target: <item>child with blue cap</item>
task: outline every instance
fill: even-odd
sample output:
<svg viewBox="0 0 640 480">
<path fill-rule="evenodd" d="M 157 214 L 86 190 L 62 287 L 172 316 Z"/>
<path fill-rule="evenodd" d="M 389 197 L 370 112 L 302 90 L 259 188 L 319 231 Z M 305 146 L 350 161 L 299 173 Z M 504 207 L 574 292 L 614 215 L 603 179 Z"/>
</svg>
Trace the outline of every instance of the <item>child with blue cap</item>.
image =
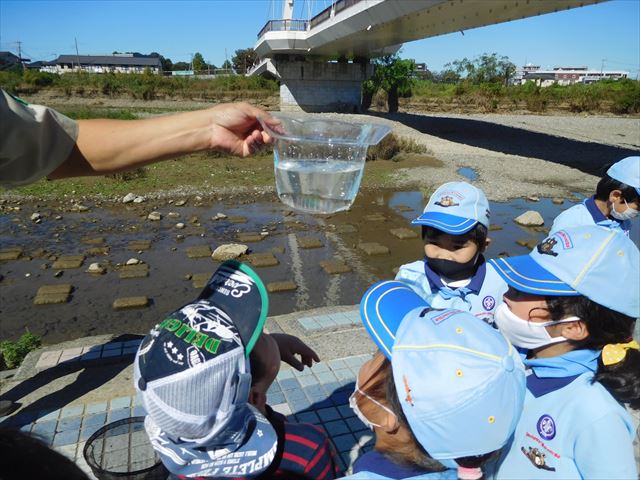
<svg viewBox="0 0 640 480">
<path fill-rule="evenodd" d="M 434 310 L 407 285 L 396 281 L 385 281 L 372 286 L 361 299 L 360 310 L 363 325 L 379 349 L 378 353 L 360 368 L 350 403 L 358 417 L 376 432 L 375 448 L 357 459 L 353 467 L 353 479 L 407 478 L 416 479 L 456 479 L 475 480 L 483 477 L 481 466 L 510 439 L 523 408 L 525 381 L 524 369 L 517 351 L 504 336 L 495 329 L 466 312 L 450 309 Z"/>
<path fill-rule="evenodd" d="M 448 182 L 439 187 L 430 198 L 423 213 L 411 223 L 422 226 L 422 236 L 424 243 L 424 259 L 400 266 L 395 279 L 409 285 L 434 308 L 454 308 L 470 312 L 479 318 L 491 323 L 496 308 L 507 288 L 506 284 L 487 262 L 482 255 L 490 243 L 488 236 L 490 210 L 488 200 L 481 190 L 465 182 Z"/>
<path fill-rule="evenodd" d="M 597 478 L 638 479 L 632 444 L 636 428 L 622 404 L 640 408 L 640 353 L 638 343 L 631 338 L 636 318 L 640 317 L 640 254 L 630 239 L 621 232 L 598 226 L 582 226 L 553 232 L 528 255 L 490 260 L 510 287 L 495 315 L 496 326 L 516 346 L 526 350 L 525 365 L 528 371 L 525 407 L 510 447 L 502 459 L 497 472 L 497 479 Z"/>
<path fill-rule="evenodd" d="M 640 214 L 640 156 L 630 156 L 619 161 L 610 167 L 597 185 L 595 195 L 586 199 L 581 203 L 566 210 L 556 217 L 552 226 L 551 231 L 584 225 L 598 225 L 628 233 L 631 228 L 631 220 Z"/>
</svg>

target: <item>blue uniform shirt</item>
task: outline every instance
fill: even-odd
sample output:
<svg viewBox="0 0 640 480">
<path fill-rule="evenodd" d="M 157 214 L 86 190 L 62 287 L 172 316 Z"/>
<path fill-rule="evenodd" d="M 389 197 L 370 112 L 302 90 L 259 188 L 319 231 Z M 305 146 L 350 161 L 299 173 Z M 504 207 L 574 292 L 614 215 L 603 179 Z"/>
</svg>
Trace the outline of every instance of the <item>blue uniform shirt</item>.
<svg viewBox="0 0 640 480">
<path fill-rule="evenodd" d="M 409 286 L 434 308 L 442 309 L 451 308 L 469 312 L 489 323 L 493 323 L 495 308 L 502 302 L 503 294 L 507 291 L 508 286 L 497 273 L 493 266 L 489 264 L 480 255 L 480 264 L 470 281 L 465 287 L 455 288 L 450 288 L 444 284 L 439 275 L 430 268 L 426 259 L 401 266 L 395 280 L 405 283 Z"/>
<path fill-rule="evenodd" d="M 457 471 L 451 468 L 441 472 L 429 472 L 419 468 L 400 465 L 395 463 L 383 454 L 375 450 L 371 450 L 358 458 L 354 463 L 353 468 L 354 476 L 346 478 L 353 478 L 408 479 L 457 479 Z"/>
<path fill-rule="evenodd" d="M 597 206 L 595 202 L 595 196 L 586 199 L 581 203 L 573 206 L 559 214 L 555 219 L 551 229 L 552 232 L 576 226 L 599 225 L 614 230 L 623 231 L 628 237 L 631 226 L 630 220 L 620 221 L 606 217 Z"/>
<path fill-rule="evenodd" d="M 575 350 L 558 357 L 524 360 L 525 365 L 529 368 L 524 409 L 511 443 L 505 450 L 495 478 L 499 479 L 638 479 L 632 446 L 635 430 L 631 417 L 600 383 L 592 381 L 600 352 L 593 350 Z"/>
</svg>

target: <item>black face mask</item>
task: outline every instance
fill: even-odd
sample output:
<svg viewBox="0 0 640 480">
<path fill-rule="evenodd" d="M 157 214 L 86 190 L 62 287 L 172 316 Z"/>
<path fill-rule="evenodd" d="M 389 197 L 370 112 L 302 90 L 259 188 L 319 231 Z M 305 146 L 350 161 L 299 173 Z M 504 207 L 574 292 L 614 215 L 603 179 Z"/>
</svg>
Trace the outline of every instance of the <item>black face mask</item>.
<svg viewBox="0 0 640 480">
<path fill-rule="evenodd" d="M 480 255 L 478 252 L 472 259 L 465 263 L 460 263 L 443 259 L 434 259 L 429 257 L 425 257 L 428 265 L 435 273 L 454 281 L 470 278 L 475 272 Z"/>
</svg>

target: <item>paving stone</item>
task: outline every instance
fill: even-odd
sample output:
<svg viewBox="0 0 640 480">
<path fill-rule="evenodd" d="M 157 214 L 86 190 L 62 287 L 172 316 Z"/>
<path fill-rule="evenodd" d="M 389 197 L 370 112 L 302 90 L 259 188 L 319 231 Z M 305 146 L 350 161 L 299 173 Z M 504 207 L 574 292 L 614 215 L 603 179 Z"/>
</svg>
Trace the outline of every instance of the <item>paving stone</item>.
<svg viewBox="0 0 640 480">
<path fill-rule="evenodd" d="M 296 378 L 285 378 L 287 379 L 279 380 L 279 382 L 280 386 L 283 392 L 290 390 L 300 389 L 300 384 Z"/>
<path fill-rule="evenodd" d="M 286 402 L 286 398 L 282 392 L 277 392 L 279 393 L 267 393 L 268 402 L 271 406 L 273 404 L 284 403 Z"/>
<path fill-rule="evenodd" d="M 149 266 L 146 264 L 137 264 L 135 265 L 124 265 L 119 271 L 119 279 L 146 278 L 149 274 Z"/>
<path fill-rule="evenodd" d="M 201 289 L 205 287 L 212 275 L 209 271 L 209 273 L 203 273 L 193 274 L 192 279 L 192 284 L 194 288 Z"/>
<path fill-rule="evenodd" d="M 39 288 L 34 299 L 34 304 L 39 305 L 56 304 L 60 304 L 68 302 L 70 298 L 70 294 L 73 288 L 71 285 L 65 284 L 60 285 L 46 285 Z"/>
<path fill-rule="evenodd" d="M 85 259 L 85 255 L 68 255 L 59 257 L 53 264 L 52 267 L 54 269 L 72 269 L 81 267 Z"/>
<path fill-rule="evenodd" d="M 70 284 L 61 284 L 59 285 L 45 285 L 40 287 L 37 292 L 37 295 L 44 294 L 70 294 L 73 288 Z"/>
<path fill-rule="evenodd" d="M 123 347 L 123 342 L 110 342 L 103 345 L 103 350 L 121 350 Z"/>
<path fill-rule="evenodd" d="M 281 404 L 272 405 L 272 409 L 277 412 L 281 414 L 287 416 L 292 414 L 290 406 L 286 403 L 283 403 Z"/>
<path fill-rule="evenodd" d="M 149 299 L 145 296 L 135 296 L 131 297 L 121 297 L 114 300 L 112 307 L 116 310 L 139 308 L 147 307 L 149 303 Z"/>
<path fill-rule="evenodd" d="M 111 400 L 110 403 L 110 409 L 115 410 L 121 408 L 128 408 L 131 406 L 132 398 L 127 396 L 125 397 L 119 397 Z"/>
<path fill-rule="evenodd" d="M 105 425 L 106 419 L 106 411 L 101 413 L 93 413 L 85 416 L 82 420 L 82 430 L 90 427 L 100 427 Z"/>
<path fill-rule="evenodd" d="M 349 433 L 340 435 L 332 436 L 331 439 L 338 452 L 349 452 L 354 445 L 356 444 L 356 440 L 354 436 Z"/>
<path fill-rule="evenodd" d="M 322 408 L 317 410 L 316 412 L 320 418 L 322 422 L 327 422 L 341 419 L 340 415 L 338 411 L 335 407 L 330 407 L 328 408 Z M 345 426 L 346 428 L 346 423 Z"/>
<path fill-rule="evenodd" d="M 227 219 L 230 223 L 235 224 L 243 224 L 248 222 L 248 221 L 247 217 L 241 216 L 228 216 Z"/>
<path fill-rule="evenodd" d="M 328 363 L 331 369 L 335 371 L 337 369 L 341 369 L 348 368 L 348 366 L 346 362 L 342 359 L 337 358 L 339 359 L 333 359 L 328 361 Z"/>
<path fill-rule="evenodd" d="M 5 261 L 16 260 L 23 254 L 23 249 L 19 247 L 0 249 L 0 261 Z"/>
<path fill-rule="evenodd" d="M 35 368 L 39 370 L 53 367 L 57 364 L 62 352 L 60 349 L 55 351 L 43 352 L 40 356 L 36 364 Z"/>
<path fill-rule="evenodd" d="M 63 350 L 58 362 L 59 363 L 68 362 L 79 361 L 82 353 L 82 347 L 74 347 L 76 348 L 67 349 Z"/>
<path fill-rule="evenodd" d="M 109 358 L 119 356 L 121 356 L 123 350 L 119 349 L 115 349 L 113 350 L 106 350 L 102 352 L 101 357 L 102 358 Z"/>
<path fill-rule="evenodd" d="M 128 243 L 127 248 L 128 250 L 135 251 L 143 251 L 148 250 L 150 249 L 152 244 L 151 240 L 133 240 Z"/>
<path fill-rule="evenodd" d="M 326 273 L 331 274 L 336 274 L 347 273 L 352 271 L 351 267 L 340 260 L 325 260 L 320 262 L 320 266 L 324 269 Z"/>
<path fill-rule="evenodd" d="M 277 376 L 277 380 L 279 381 L 290 378 L 294 378 L 294 370 L 291 368 L 281 368 L 281 369 Z"/>
<path fill-rule="evenodd" d="M 303 249 L 307 249 L 320 248 L 324 246 L 321 240 L 316 237 L 297 237 L 297 241 L 299 248 Z"/>
<path fill-rule="evenodd" d="M 87 414 L 91 414 L 105 412 L 107 411 L 107 402 L 99 402 L 95 403 L 87 404 L 86 408 L 86 412 Z"/>
<path fill-rule="evenodd" d="M 315 377 L 311 376 L 312 377 L 301 377 L 304 378 L 310 378 L 315 383 L 308 383 L 306 385 L 303 381 L 299 382 L 302 384 L 304 393 L 310 398 L 315 398 L 322 395 L 326 394 L 325 390 L 324 390 Z"/>
<path fill-rule="evenodd" d="M 31 433 L 38 436 L 47 436 L 51 438 L 54 436 L 56 430 L 57 422 L 56 420 L 51 420 L 47 421 L 41 422 L 35 424 L 31 429 Z"/>
<path fill-rule="evenodd" d="M 67 406 L 62 409 L 60 413 L 60 417 L 61 419 L 80 416 L 83 414 L 84 409 L 84 405 L 77 405 L 73 406 Z"/>
<path fill-rule="evenodd" d="M 126 418 L 129 418 L 131 415 L 131 410 L 128 408 L 119 408 L 121 409 L 113 410 L 109 411 L 108 414 L 109 419 L 109 423 Z"/>
<path fill-rule="evenodd" d="M 82 417 L 77 416 L 75 417 L 60 419 L 56 427 L 56 432 L 63 432 L 73 430 L 79 431 L 81 425 Z"/>
<path fill-rule="evenodd" d="M 336 382 L 337 380 L 336 376 L 334 375 L 332 371 L 328 371 L 324 372 L 316 373 L 316 376 L 321 384 L 325 385 L 325 388 L 328 384 Z"/>
<path fill-rule="evenodd" d="M 251 254 L 246 257 L 247 260 L 252 266 L 257 268 L 262 267 L 269 267 L 278 265 L 279 263 L 278 259 L 270 252 L 264 253 L 255 253 Z"/>
<path fill-rule="evenodd" d="M 359 418 L 355 417 L 346 418 L 345 421 L 352 432 L 358 432 L 363 430 L 367 430 L 368 432 L 368 427 L 362 423 Z"/>
<path fill-rule="evenodd" d="M 406 228 L 396 228 L 398 229 L 393 229 L 389 230 L 390 233 L 396 237 L 400 239 L 411 239 L 419 237 L 415 230 L 413 230 Z"/>
<path fill-rule="evenodd" d="M 188 258 L 200 258 L 211 257 L 212 253 L 211 248 L 207 245 L 201 245 L 197 246 L 192 246 L 187 248 L 186 251 Z"/>
<path fill-rule="evenodd" d="M 308 410 L 312 408 L 313 402 L 305 396 L 293 399 L 288 402 L 291 407 L 292 412 L 300 412 Z"/>
<path fill-rule="evenodd" d="M 85 255 L 88 256 L 107 256 L 110 252 L 110 247 L 106 246 L 102 246 L 104 247 L 92 247 L 85 250 Z"/>
<path fill-rule="evenodd" d="M 390 253 L 388 247 L 387 247 L 375 242 L 364 242 L 359 244 L 358 243 L 358 248 L 363 251 L 369 256 L 378 255 L 386 255 Z"/>
<path fill-rule="evenodd" d="M 83 361 L 88 361 L 95 360 L 99 358 L 100 358 L 101 351 L 93 351 L 95 352 L 91 352 L 83 353 L 80 360 Z"/>
<path fill-rule="evenodd" d="M 292 291 L 297 289 L 297 284 L 292 281 L 282 281 L 278 282 L 270 282 L 266 285 L 268 293 L 275 293 L 279 292 Z"/>
<path fill-rule="evenodd" d="M 301 412 L 296 414 L 296 419 L 298 422 L 309 423 L 316 425 L 320 423 L 320 420 L 317 414 L 313 411 L 309 411 L 307 412 Z"/>
<path fill-rule="evenodd" d="M 303 390 L 299 388 L 297 389 L 288 389 L 284 390 L 284 394 L 288 402 L 290 403 L 295 400 L 307 398 Z"/>
<path fill-rule="evenodd" d="M 77 444 L 73 443 L 73 444 L 64 445 L 55 447 L 54 450 L 62 455 L 72 461 L 74 461 L 76 453 L 77 448 Z"/>
<path fill-rule="evenodd" d="M 38 412 L 37 416 L 36 423 L 44 422 L 58 419 L 61 410 L 57 409 L 52 411 L 48 410 L 42 410 Z"/>
<path fill-rule="evenodd" d="M 298 319 L 298 323 L 306 330 L 316 330 L 321 329 L 321 327 L 319 323 L 314 319 L 316 318 L 307 317 L 303 317 L 305 318 Z"/>
<path fill-rule="evenodd" d="M 81 240 L 82 243 L 93 245 L 101 245 L 105 243 L 105 238 L 103 237 L 83 237 Z"/>
<path fill-rule="evenodd" d="M 249 243 L 254 242 L 259 242 L 263 240 L 265 236 L 263 236 L 258 233 L 254 232 L 241 232 L 236 235 L 238 236 L 237 237 L 238 241 L 243 242 Z"/>
</svg>

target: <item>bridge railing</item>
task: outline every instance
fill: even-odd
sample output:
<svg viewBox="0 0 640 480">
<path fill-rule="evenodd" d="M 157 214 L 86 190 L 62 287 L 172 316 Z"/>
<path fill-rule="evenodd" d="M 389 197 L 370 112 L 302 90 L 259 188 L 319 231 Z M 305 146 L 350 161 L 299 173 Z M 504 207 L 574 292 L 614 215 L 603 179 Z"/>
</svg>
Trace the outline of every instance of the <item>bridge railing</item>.
<svg viewBox="0 0 640 480">
<path fill-rule="evenodd" d="M 363 0 L 338 0 L 329 7 L 328 7 L 315 16 L 310 20 L 310 28 L 313 28 L 318 25 L 329 19 L 333 10 L 334 15 L 342 11 L 347 8 L 352 6 L 358 3 Z"/>
<path fill-rule="evenodd" d="M 262 37 L 265 33 L 272 31 L 304 31 L 308 30 L 309 26 L 309 21 L 305 20 L 291 19 L 284 20 L 269 20 L 258 34 L 258 38 Z"/>
</svg>

